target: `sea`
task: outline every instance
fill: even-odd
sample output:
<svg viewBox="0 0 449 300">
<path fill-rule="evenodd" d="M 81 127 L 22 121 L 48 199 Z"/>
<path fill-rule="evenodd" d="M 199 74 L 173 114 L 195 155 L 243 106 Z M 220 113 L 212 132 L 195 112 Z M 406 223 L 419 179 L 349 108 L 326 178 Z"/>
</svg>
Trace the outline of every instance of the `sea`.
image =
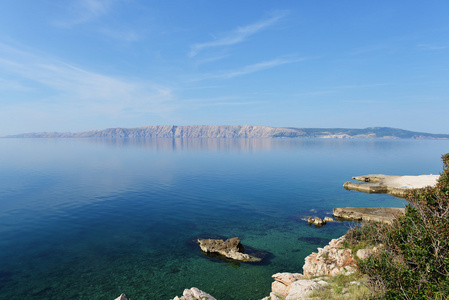
<svg viewBox="0 0 449 300">
<path fill-rule="evenodd" d="M 365 139 L 97 139 L 92 138 L 54 139 L 38 139 L 2 138 L 0 142 L 0 299 L 113 299 L 124 293 L 132 299 L 171 299 L 182 294 L 184 289 L 196 287 L 222 300 L 232 299 L 247 300 L 264 298 L 270 293 L 273 274 L 280 272 L 301 272 L 305 257 L 357 224 L 350 222 L 330 222 L 320 228 L 311 227 L 302 219 L 311 216 L 331 216 L 334 207 L 405 207 L 406 200 L 383 194 L 368 194 L 345 190 L 342 185 L 353 176 L 371 174 L 411 175 L 438 174 L 442 169 L 441 155 L 449 152 L 449 140 Z M 204 255 L 195 241 L 199 238 L 227 238 L 238 237 L 246 248 L 265 255 L 260 263 L 239 263 Z"/>
</svg>

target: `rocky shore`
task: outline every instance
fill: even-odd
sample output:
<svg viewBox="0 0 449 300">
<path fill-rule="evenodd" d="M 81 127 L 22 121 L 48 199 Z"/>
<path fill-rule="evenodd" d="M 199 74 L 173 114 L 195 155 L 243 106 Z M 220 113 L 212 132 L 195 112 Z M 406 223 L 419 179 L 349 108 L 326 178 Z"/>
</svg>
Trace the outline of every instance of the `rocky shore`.
<svg viewBox="0 0 449 300">
<path fill-rule="evenodd" d="M 411 189 L 417 189 L 429 186 L 434 187 L 440 175 L 435 175 L 403 176 L 377 174 L 351 177 L 352 179 L 361 182 L 346 182 L 342 185 L 345 189 L 369 193 L 387 193 L 397 197 L 404 198 Z"/>
<path fill-rule="evenodd" d="M 333 208 L 333 216 L 339 219 L 360 221 L 368 222 L 366 221 L 380 222 L 390 224 L 395 217 L 401 215 L 405 213 L 405 208 L 390 208 L 379 207 L 375 208 L 357 207 L 348 207 L 344 208 Z"/>
<path fill-rule="evenodd" d="M 352 250 L 343 247 L 345 236 L 332 240 L 324 247 L 306 257 L 302 273 L 277 273 L 272 276 L 274 280 L 271 287 L 271 294 L 261 300 L 289 300 L 310 299 L 312 294 L 329 288 L 332 293 L 336 293 L 329 285 L 328 279 L 339 275 L 349 276 L 356 271 L 356 258 L 365 259 L 379 250 L 382 245 L 372 248 L 360 249 L 353 255 Z M 440 175 L 402 176 L 380 175 L 353 176 L 354 180 L 360 181 L 360 183 L 346 182 L 344 188 L 369 193 L 387 193 L 401 198 L 411 189 L 422 188 L 435 185 Z M 346 207 L 346 208 L 333 208 L 333 217 L 351 220 L 391 223 L 394 218 L 405 213 L 405 208 L 366 208 Z M 198 243 L 202 251 L 206 253 L 217 253 L 227 258 L 239 261 L 260 261 L 260 258 L 250 256 L 244 253 L 244 248 L 241 244 L 239 237 L 226 240 L 199 239 Z M 212 295 L 193 287 L 184 291 L 181 297 L 177 296 L 171 300 L 216 300 Z M 314 224 L 319 227 L 332 220 L 331 218 L 324 220 L 316 217 L 307 219 L 309 225 Z M 123 293 L 116 300 L 130 300 Z M 350 285 L 360 285 L 360 282 L 354 281 Z M 354 295 L 348 294 L 346 298 L 350 299 Z"/>
<path fill-rule="evenodd" d="M 305 258 L 305 263 L 303 267 L 303 274 L 297 273 L 278 273 L 273 275 L 274 282 L 272 284 L 272 290 L 269 296 L 262 300 L 281 300 L 306 299 L 313 291 L 324 289 L 328 284 L 326 277 L 331 277 L 339 275 L 350 275 L 355 272 L 355 259 L 350 249 L 343 249 L 342 245 L 344 237 L 340 238 L 331 240 L 328 245 L 323 248 L 318 248 L 318 252 L 313 253 Z"/>
<path fill-rule="evenodd" d="M 303 273 L 277 273 L 272 276 L 274 280 L 271 287 L 271 294 L 260 300 L 290 300 L 309 299 L 310 295 L 317 292 L 332 288 L 328 281 L 331 278 L 339 275 L 348 276 L 352 275 L 356 270 L 356 256 L 359 259 L 365 259 L 377 251 L 377 248 L 369 249 L 359 249 L 354 256 L 351 249 L 345 249 L 343 245 L 345 237 L 344 236 L 337 239 L 333 239 L 323 248 L 317 248 L 318 251 L 313 253 L 305 258 L 305 263 L 303 267 Z M 184 290 L 182 296 L 176 296 L 170 300 L 217 300 L 213 296 L 194 287 Z M 123 294 L 118 297 L 114 300 L 131 300 Z M 352 281 L 349 285 L 361 285 L 356 281 Z M 348 300 L 352 296 L 348 293 Z"/>
</svg>

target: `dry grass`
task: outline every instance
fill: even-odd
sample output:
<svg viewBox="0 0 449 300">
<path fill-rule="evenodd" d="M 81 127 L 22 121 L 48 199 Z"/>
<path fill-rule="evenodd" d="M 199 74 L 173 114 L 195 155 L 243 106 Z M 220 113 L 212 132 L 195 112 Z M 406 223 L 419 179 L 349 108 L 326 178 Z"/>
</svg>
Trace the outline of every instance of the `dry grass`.
<svg viewBox="0 0 449 300">
<path fill-rule="evenodd" d="M 312 299 L 330 299 L 328 300 L 335 299 L 337 300 L 342 299 L 378 299 L 377 295 L 372 293 L 372 292 L 367 286 L 367 278 L 359 273 L 355 273 L 349 276 L 341 275 L 333 277 L 323 277 L 322 280 L 326 281 L 328 284 L 324 289 L 320 290 L 316 290 L 308 296 Z"/>
</svg>

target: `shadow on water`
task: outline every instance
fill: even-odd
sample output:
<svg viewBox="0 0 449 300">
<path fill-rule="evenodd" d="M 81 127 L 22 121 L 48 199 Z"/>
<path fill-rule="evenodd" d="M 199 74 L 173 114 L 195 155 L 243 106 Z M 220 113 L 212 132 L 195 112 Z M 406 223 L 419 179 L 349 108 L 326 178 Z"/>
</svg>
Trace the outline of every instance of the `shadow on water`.
<svg viewBox="0 0 449 300">
<path fill-rule="evenodd" d="M 325 245 L 329 243 L 331 239 L 319 237 L 308 236 L 306 237 L 300 237 L 299 236 L 298 241 L 306 243 L 312 245 L 316 245 L 320 246 L 321 245 Z"/>
</svg>

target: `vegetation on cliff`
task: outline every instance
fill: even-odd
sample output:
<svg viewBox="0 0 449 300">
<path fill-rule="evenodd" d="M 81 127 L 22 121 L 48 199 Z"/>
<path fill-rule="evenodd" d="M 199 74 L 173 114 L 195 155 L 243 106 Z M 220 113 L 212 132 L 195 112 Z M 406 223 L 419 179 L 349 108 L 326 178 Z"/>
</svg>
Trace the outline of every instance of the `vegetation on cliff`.
<svg viewBox="0 0 449 300">
<path fill-rule="evenodd" d="M 350 230 L 346 236 L 349 244 L 353 247 L 382 244 L 381 251 L 365 260 L 358 262 L 360 271 L 368 276 L 371 289 L 375 290 L 382 298 L 391 299 L 447 299 L 449 295 L 449 154 L 444 154 L 442 158 L 444 167 L 436 186 L 412 191 L 407 198 L 409 202 L 404 216 L 398 218 L 390 225 L 375 223 L 367 223 L 362 226 Z"/>
</svg>

